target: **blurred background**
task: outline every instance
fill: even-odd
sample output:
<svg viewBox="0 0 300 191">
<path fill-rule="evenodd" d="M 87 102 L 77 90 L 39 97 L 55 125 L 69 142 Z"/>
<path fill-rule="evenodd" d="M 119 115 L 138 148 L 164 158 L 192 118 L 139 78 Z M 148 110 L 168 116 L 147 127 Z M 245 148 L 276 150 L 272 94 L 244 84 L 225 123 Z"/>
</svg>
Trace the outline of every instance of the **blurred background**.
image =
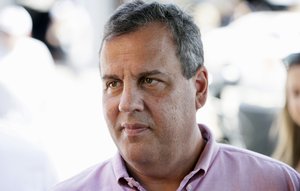
<svg viewBox="0 0 300 191">
<path fill-rule="evenodd" d="M 12 130 L 19 136 L 41 148 L 53 166 L 54 176 L 60 181 L 70 177 L 92 165 L 107 159 L 115 154 L 116 149 L 111 139 L 102 116 L 101 99 L 101 83 L 98 68 L 98 53 L 104 23 L 116 8 L 124 2 L 120 0 L 107 0 L 103 1 L 87 0 L 1 0 L 0 7 L 0 129 Z M 205 56 L 205 64 L 209 72 L 210 91 L 207 103 L 197 114 L 197 121 L 209 125 L 218 141 L 250 149 L 270 156 L 276 143 L 276 131 L 272 127 L 279 110 L 284 104 L 284 89 L 286 73 L 281 59 L 289 53 L 300 51 L 300 5 L 299 0 L 161 0 L 161 2 L 176 3 L 192 14 L 202 33 Z"/>
</svg>

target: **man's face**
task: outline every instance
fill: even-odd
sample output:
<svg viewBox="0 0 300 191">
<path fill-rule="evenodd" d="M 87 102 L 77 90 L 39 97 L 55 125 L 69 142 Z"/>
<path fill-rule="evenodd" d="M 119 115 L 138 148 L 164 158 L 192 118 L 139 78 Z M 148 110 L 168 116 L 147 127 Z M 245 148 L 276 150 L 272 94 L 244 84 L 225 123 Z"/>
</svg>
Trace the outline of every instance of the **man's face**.
<svg viewBox="0 0 300 191">
<path fill-rule="evenodd" d="M 174 159 L 184 153 L 188 147 L 189 139 L 197 126 L 195 117 L 197 108 L 195 101 L 196 97 L 196 90 L 194 78 L 186 79 L 182 74 L 180 63 L 176 55 L 176 49 L 171 37 L 169 30 L 163 25 L 158 23 L 154 23 L 141 28 L 137 31 L 112 38 L 104 43 L 100 57 L 100 68 L 103 81 L 103 109 L 106 121 L 112 137 L 124 159 L 128 162 L 148 164 L 149 162 Z"/>
</svg>

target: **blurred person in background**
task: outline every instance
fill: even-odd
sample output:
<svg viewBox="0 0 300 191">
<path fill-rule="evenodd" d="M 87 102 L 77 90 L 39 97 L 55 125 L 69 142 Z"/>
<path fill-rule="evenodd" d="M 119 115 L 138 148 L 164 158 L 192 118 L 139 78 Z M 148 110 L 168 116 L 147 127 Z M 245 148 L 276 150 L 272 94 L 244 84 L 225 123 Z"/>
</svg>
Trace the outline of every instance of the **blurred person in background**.
<svg viewBox="0 0 300 191">
<path fill-rule="evenodd" d="M 64 54 L 60 46 L 55 46 L 48 42 L 46 35 L 50 25 L 51 25 L 52 19 L 51 21 L 50 11 L 52 7 L 56 0 L 42 0 L 44 1 L 36 0 L 15 0 L 15 1 L 18 5 L 22 6 L 27 10 L 31 17 L 32 21 L 32 37 L 41 41 L 48 47 L 50 51 L 52 56 L 55 60 L 59 60 L 64 58 Z"/>
<path fill-rule="evenodd" d="M 19 6 L 10 5 L 0 9 L 0 170 L 0 190 L 7 191 L 46 191 L 57 181 L 56 174 L 46 153 L 41 147 L 37 146 L 35 141 L 32 136 L 34 133 L 34 120 L 38 118 L 41 114 L 44 96 L 47 92 L 45 88 L 49 89 L 47 82 L 49 75 L 53 69 L 53 61 L 49 52 L 44 44 L 30 37 L 32 23 L 29 15 L 25 9 Z"/>
<path fill-rule="evenodd" d="M 281 62 L 281 58 L 288 53 L 299 49 L 300 31 L 300 27 L 296 24 L 300 18 L 300 12 L 293 12 L 283 9 L 280 11 L 273 11 L 262 9 L 259 11 L 251 10 L 249 13 L 241 15 L 232 20 L 228 26 L 215 29 L 203 35 L 204 46 L 205 50 L 207 67 L 212 77 L 210 87 L 210 91 L 214 97 L 218 99 L 217 105 L 221 115 L 220 127 L 229 139 L 231 144 L 242 147 L 271 156 L 274 150 L 276 142 L 269 132 L 272 123 L 278 112 L 283 106 L 284 102 L 284 80 L 286 76 L 286 72 L 284 67 Z M 290 8 L 296 6 L 296 1 L 291 1 L 283 6 Z"/>
<path fill-rule="evenodd" d="M 31 126 L 35 119 L 36 119 L 42 115 L 46 108 L 46 102 L 51 91 L 52 85 L 55 80 L 54 75 L 55 70 L 54 66 L 54 62 L 48 49 L 42 42 L 31 37 L 32 21 L 30 16 L 26 10 L 23 7 L 15 5 L 10 5 L 0 9 L 0 83 L 7 88 L 9 92 L 19 100 L 18 103 L 23 110 L 19 112 L 19 117 L 17 118 L 10 116 L 11 118 L 7 120 L 11 123 Z"/>
<path fill-rule="evenodd" d="M 43 42 L 31 37 L 32 21 L 30 16 L 26 10 L 22 7 L 17 5 L 9 5 L 0 9 L 0 84 L 7 92 L 6 96 L 2 96 L 0 102 L 1 125 L 13 129 L 25 135 L 33 142 L 37 144 L 44 144 L 45 134 L 49 124 L 49 120 L 53 120 L 49 114 L 50 102 L 53 98 L 56 79 L 55 67 L 54 62 L 48 49 Z"/>
<path fill-rule="evenodd" d="M 48 0 L 44 1 L 36 0 L 17 0 L 17 3 L 25 8 L 29 13 L 33 22 L 32 33 L 32 37 L 41 41 L 48 47 L 55 62 L 55 64 L 58 64 L 66 66 L 77 73 L 90 66 L 93 58 L 93 45 L 94 29 L 91 21 L 90 14 L 81 3 L 79 0 Z"/>
<path fill-rule="evenodd" d="M 284 58 L 283 61 L 286 66 L 287 70 L 286 89 L 285 88 L 286 97 L 285 104 L 277 122 L 277 130 L 279 130 L 279 139 L 277 147 L 274 154 L 274 157 L 288 164 L 300 172 L 300 53 L 293 53 Z"/>
<path fill-rule="evenodd" d="M 261 190 L 284 191 L 298 191 L 300 187 L 300 175 L 289 166 L 263 155 L 216 142 L 209 128 L 202 124 L 197 124 L 196 112 L 205 105 L 208 89 L 208 73 L 204 65 L 203 54 L 203 47 L 199 30 L 191 17 L 176 6 L 171 4 L 149 3 L 142 1 L 131 1 L 120 6 L 106 24 L 99 55 L 100 63 L 100 71 L 103 87 L 102 101 L 104 114 L 111 136 L 118 148 L 118 152 L 115 157 L 88 169 L 80 174 L 57 185 L 53 190 L 60 191 L 133 190 L 145 191 L 158 190 L 173 190 L 243 190 L 254 191 Z"/>
</svg>

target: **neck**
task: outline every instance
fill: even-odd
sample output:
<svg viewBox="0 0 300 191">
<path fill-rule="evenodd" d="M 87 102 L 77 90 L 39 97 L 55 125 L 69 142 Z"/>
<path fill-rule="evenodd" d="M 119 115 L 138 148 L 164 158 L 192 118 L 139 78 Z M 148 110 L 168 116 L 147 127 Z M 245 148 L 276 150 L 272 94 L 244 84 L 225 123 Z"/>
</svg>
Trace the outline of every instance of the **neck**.
<svg viewBox="0 0 300 191">
<path fill-rule="evenodd" d="M 129 173 L 149 191 L 162 190 L 167 191 L 176 190 L 179 186 L 184 177 L 188 174 L 194 169 L 197 162 L 204 148 L 205 143 L 201 135 L 200 130 L 198 135 L 197 133 L 192 139 L 197 140 L 187 146 L 190 148 L 181 153 L 176 153 L 172 159 L 169 158 L 167 161 L 163 160 L 158 160 L 150 164 L 140 164 L 142 165 L 137 164 L 131 165 L 127 164 L 127 166 Z M 198 137 L 195 139 L 193 138 Z"/>
</svg>

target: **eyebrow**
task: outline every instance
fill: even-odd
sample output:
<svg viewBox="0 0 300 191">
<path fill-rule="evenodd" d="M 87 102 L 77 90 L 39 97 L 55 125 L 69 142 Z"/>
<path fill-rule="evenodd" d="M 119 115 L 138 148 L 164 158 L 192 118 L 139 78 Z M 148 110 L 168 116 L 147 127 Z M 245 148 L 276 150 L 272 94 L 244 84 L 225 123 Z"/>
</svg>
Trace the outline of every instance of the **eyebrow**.
<svg viewBox="0 0 300 191">
<path fill-rule="evenodd" d="M 112 79 L 116 79 L 120 78 L 116 75 L 105 75 L 101 77 L 103 79 L 101 80 Z"/>
<path fill-rule="evenodd" d="M 148 71 L 140 73 L 138 76 L 138 78 L 145 76 L 149 76 L 153 75 L 162 74 L 162 72 L 158 70 L 151 70 L 153 71 Z"/>
<path fill-rule="evenodd" d="M 140 78 L 145 76 L 149 76 L 153 75 L 162 74 L 162 72 L 158 70 L 151 70 L 153 71 L 149 71 L 143 72 L 137 75 L 137 78 Z M 102 80 L 113 79 L 118 79 L 120 78 L 116 75 L 112 74 L 113 75 L 104 75 L 102 78 L 101 76 Z"/>
</svg>

